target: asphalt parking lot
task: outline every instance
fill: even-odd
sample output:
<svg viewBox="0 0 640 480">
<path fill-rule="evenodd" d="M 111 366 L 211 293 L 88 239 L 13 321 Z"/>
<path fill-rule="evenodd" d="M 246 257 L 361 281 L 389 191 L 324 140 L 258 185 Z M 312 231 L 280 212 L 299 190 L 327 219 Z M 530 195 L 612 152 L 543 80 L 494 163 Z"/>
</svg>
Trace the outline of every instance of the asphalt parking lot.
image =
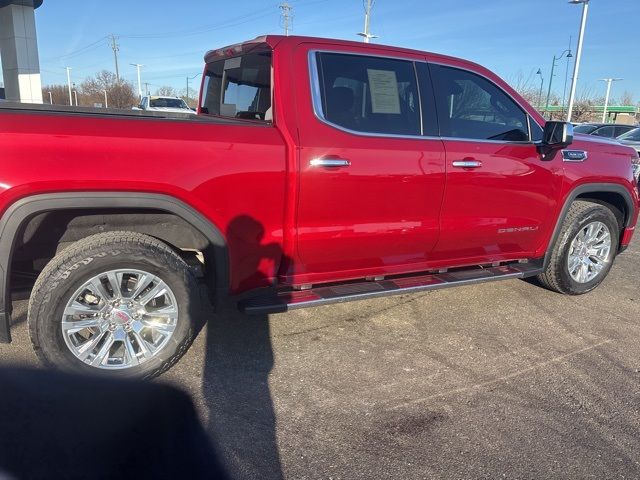
<svg viewBox="0 0 640 480">
<path fill-rule="evenodd" d="M 607 281 L 593 293 L 580 297 L 565 297 L 520 280 L 502 282 L 316 308 L 259 318 L 245 318 L 235 313 L 215 316 L 180 363 L 159 380 L 176 384 L 191 393 L 208 431 L 213 435 L 238 479 L 510 478 L 640 478 L 640 240 L 618 259 Z M 20 302 L 15 313 L 14 344 L 0 346 L 2 362 L 37 364 L 27 338 L 25 316 L 26 302 Z"/>
</svg>

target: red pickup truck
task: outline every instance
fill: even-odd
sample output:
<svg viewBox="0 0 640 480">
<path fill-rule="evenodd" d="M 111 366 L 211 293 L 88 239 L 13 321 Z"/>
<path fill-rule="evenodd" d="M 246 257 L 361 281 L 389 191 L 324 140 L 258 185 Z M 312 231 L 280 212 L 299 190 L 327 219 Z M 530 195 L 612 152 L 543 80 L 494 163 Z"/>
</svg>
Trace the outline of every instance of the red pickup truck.
<svg viewBox="0 0 640 480">
<path fill-rule="evenodd" d="M 29 291 L 28 325 L 35 350 L 47 365 L 113 374 L 151 377 L 169 368 L 188 347 L 197 329 L 203 301 L 233 302 L 247 314 L 264 314 L 335 302 L 504 279 L 538 276 L 541 285 L 565 294 L 584 294 L 603 281 L 617 255 L 630 243 L 638 217 L 637 152 L 615 142 L 573 134 L 571 124 L 546 121 L 500 78 L 477 64 L 446 56 L 399 48 L 317 38 L 268 36 L 206 53 L 198 115 L 169 117 L 141 112 L 104 113 L 89 109 L 66 110 L 5 104 L 0 113 L 0 303 L 2 340 L 9 341 L 12 292 Z"/>
</svg>

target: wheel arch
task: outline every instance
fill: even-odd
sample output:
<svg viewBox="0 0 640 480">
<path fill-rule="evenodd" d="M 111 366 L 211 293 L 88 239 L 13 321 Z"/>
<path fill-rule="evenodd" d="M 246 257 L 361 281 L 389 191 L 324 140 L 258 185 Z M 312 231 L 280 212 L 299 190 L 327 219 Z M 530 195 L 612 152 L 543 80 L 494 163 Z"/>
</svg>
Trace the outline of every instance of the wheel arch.
<svg viewBox="0 0 640 480">
<path fill-rule="evenodd" d="M 612 210 L 621 224 L 621 230 L 631 224 L 637 211 L 631 194 L 623 185 L 614 183 L 590 183 L 575 187 L 567 196 L 564 202 L 545 253 L 543 267 L 546 268 L 550 259 L 553 247 L 560 233 L 561 229 L 572 203 L 577 200 L 585 200 L 611 207 L 619 211 Z"/>
<path fill-rule="evenodd" d="M 192 207 L 177 198 L 161 194 L 133 192 L 69 192 L 59 193 L 38 194 L 20 199 L 9 206 L 0 219 L 0 343 L 7 343 L 11 341 L 10 328 L 12 308 L 11 293 L 11 264 L 16 245 L 16 241 L 23 226 L 36 215 L 53 211 L 99 209 L 127 209 L 161 211 L 175 215 L 186 222 L 204 236 L 210 242 L 214 264 L 216 298 L 228 294 L 229 280 L 229 262 L 227 244 L 221 230 Z"/>
</svg>

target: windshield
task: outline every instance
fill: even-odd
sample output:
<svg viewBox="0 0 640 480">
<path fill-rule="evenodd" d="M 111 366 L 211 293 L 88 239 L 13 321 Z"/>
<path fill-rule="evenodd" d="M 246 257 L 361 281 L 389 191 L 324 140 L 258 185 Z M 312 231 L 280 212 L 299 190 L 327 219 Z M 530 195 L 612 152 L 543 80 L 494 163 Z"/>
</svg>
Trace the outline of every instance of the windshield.
<svg viewBox="0 0 640 480">
<path fill-rule="evenodd" d="M 150 107 L 159 108 L 170 108 L 189 109 L 185 102 L 181 99 L 175 98 L 150 98 Z"/>
<path fill-rule="evenodd" d="M 579 125 L 574 127 L 574 133 L 589 134 L 594 131 L 596 127 L 592 125 L 584 124 L 586 125 Z"/>
<path fill-rule="evenodd" d="M 640 128 L 636 128 L 622 135 L 617 138 L 619 140 L 636 141 L 640 141 Z"/>
</svg>

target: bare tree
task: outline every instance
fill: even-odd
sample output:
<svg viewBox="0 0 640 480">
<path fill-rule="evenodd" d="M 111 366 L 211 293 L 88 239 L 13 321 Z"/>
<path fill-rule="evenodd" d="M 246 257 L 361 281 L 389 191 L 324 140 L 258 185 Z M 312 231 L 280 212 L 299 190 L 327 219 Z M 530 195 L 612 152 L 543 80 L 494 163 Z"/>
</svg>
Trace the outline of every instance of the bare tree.
<svg viewBox="0 0 640 480">
<path fill-rule="evenodd" d="M 165 96 L 176 97 L 178 96 L 177 91 L 174 87 L 168 86 L 160 86 L 156 91 L 155 95 L 160 96 Z"/>
<path fill-rule="evenodd" d="M 109 107 L 114 108 L 130 108 L 137 103 L 138 97 L 135 92 L 133 84 L 121 79 L 119 81 L 114 73 L 104 70 L 95 75 L 95 77 L 89 77 L 81 84 L 80 89 L 83 104 L 93 105 L 95 103 L 104 103 L 104 95 L 106 90 Z"/>
<path fill-rule="evenodd" d="M 621 105 L 635 105 L 633 94 L 629 91 L 627 90 L 626 89 L 620 98 L 618 103 Z"/>
<path fill-rule="evenodd" d="M 199 97 L 199 88 L 189 88 L 189 94 L 187 97 L 187 93 L 186 88 L 179 92 L 178 96 L 184 100 L 190 108 L 197 108 Z"/>
<path fill-rule="evenodd" d="M 52 103 L 56 105 L 69 105 L 69 100 L 68 85 L 47 85 L 42 87 L 43 98 L 46 104 L 49 102 L 49 92 L 51 92 Z"/>
</svg>

